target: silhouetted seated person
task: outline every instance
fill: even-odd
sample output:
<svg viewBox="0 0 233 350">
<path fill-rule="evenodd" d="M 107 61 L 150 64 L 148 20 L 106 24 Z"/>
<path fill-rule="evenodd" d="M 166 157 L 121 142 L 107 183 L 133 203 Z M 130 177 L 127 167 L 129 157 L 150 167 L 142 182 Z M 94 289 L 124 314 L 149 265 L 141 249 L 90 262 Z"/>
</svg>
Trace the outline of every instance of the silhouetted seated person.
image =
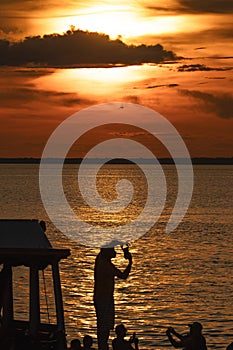
<svg viewBox="0 0 233 350">
<path fill-rule="evenodd" d="M 226 350 L 233 350 L 233 342 L 229 344 L 226 348 Z"/>
<path fill-rule="evenodd" d="M 173 327 L 169 327 L 166 332 L 166 333 L 171 344 L 176 348 L 182 348 L 186 350 L 207 350 L 206 341 L 202 333 L 202 327 L 201 323 L 197 322 L 193 322 L 195 323 L 189 324 L 190 330 L 188 334 L 186 335 L 182 335 L 176 332 Z M 173 338 L 175 337 L 176 339 Z"/>
<path fill-rule="evenodd" d="M 85 335 L 83 339 L 83 349 L 86 350 L 94 350 L 94 348 L 92 348 L 93 342 L 93 338 L 91 336 L 87 335 Z"/>
<path fill-rule="evenodd" d="M 72 340 L 71 340 L 70 344 L 70 348 L 68 349 L 73 350 L 81 350 L 82 348 L 81 343 L 79 339 L 74 339 Z"/>
<path fill-rule="evenodd" d="M 138 337 L 137 339 L 135 332 L 133 335 L 129 340 L 124 339 L 127 333 L 127 330 L 123 324 L 119 324 L 121 325 L 117 325 L 115 329 L 115 332 L 117 336 L 114 340 L 113 338 L 112 344 L 113 350 L 138 350 Z M 134 347 L 131 345 L 134 344 Z"/>
<path fill-rule="evenodd" d="M 114 284 L 115 276 L 122 279 L 126 279 L 130 273 L 132 262 L 132 257 L 127 247 L 124 252 L 124 257 L 129 260 L 128 265 L 122 273 L 118 268 L 117 269 L 111 261 L 111 259 L 116 257 L 116 253 L 114 248 L 101 248 L 100 252 L 97 257 L 95 263 L 94 280 L 95 278 L 94 293 L 94 303 L 96 311 L 97 321 L 97 327 L 98 349 L 101 350 L 108 350 L 108 341 L 110 330 L 114 328 L 114 320 L 115 316 L 114 307 Z"/>
</svg>

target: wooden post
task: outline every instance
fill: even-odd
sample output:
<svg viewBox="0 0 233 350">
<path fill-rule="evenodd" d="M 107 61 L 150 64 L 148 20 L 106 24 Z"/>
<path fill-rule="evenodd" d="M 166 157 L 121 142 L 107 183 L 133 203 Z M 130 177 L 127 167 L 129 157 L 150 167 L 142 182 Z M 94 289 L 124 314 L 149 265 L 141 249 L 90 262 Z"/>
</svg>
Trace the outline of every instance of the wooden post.
<svg viewBox="0 0 233 350">
<path fill-rule="evenodd" d="M 3 325 L 7 327 L 13 320 L 13 292 L 12 273 L 12 266 L 8 265 L 4 265 L 2 273 L 4 273 L 3 280 L 3 317 L 2 319 Z"/>
<path fill-rule="evenodd" d="M 54 291 L 56 308 L 57 328 L 57 332 L 58 332 L 57 336 L 58 346 L 58 350 L 63 350 L 67 349 L 67 345 L 66 340 L 65 333 L 64 312 L 63 307 L 62 294 L 60 278 L 58 261 L 56 261 L 52 263 L 52 271 L 53 275 Z"/>
<path fill-rule="evenodd" d="M 30 313 L 29 328 L 30 334 L 34 335 L 38 331 L 40 323 L 40 305 L 39 284 L 39 271 L 37 266 L 31 266 L 30 269 Z"/>
</svg>

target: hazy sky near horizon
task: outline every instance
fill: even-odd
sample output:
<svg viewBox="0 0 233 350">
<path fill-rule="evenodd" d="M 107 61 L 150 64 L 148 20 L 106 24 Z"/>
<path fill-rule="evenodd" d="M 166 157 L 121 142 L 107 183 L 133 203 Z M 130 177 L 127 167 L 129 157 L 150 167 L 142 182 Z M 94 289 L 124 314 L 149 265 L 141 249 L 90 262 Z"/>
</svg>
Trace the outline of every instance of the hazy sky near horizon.
<svg viewBox="0 0 233 350">
<path fill-rule="evenodd" d="M 52 33 L 65 33 L 71 25 L 84 30 L 103 32 L 115 39 L 119 34 L 124 42 L 130 43 L 161 44 L 166 48 L 187 59 L 175 64 L 151 69 L 146 67 L 125 69 L 74 70 L 63 72 L 53 70 L 1 67 L 0 84 L 1 156 L 8 157 L 40 156 L 47 139 L 56 126 L 63 120 L 76 111 L 97 103 L 116 101 L 126 101 L 138 103 L 153 108 L 173 122 L 185 140 L 192 156 L 232 156 L 233 102 L 232 87 L 233 47 L 232 43 L 233 23 L 233 2 L 229 0 L 153 0 L 86 1 L 62 0 L 58 2 L 53 0 L 0 0 L 0 39 L 21 40 L 26 36 L 41 35 Z M 91 90 L 95 85 L 95 93 Z M 187 67 L 182 70 L 186 63 Z"/>
<path fill-rule="evenodd" d="M 46 33 L 61 33 L 66 31 L 72 24 L 77 28 L 103 32 L 109 34 L 113 37 L 121 35 L 124 40 L 139 41 L 151 40 L 155 37 L 165 38 L 169 41 L 178 42 L 190 41 L 190 35 L 194 42 L 199 40 L 201 42 L 213 38 L 216 42 L 219 40 L 228 42 L 232 37 L 233 23 L 232 19 L 233 9 L 233 2 L 229 0 L 167 0 L 166 2 L 159 0 L 130 0 L 132 1 L 120 0 L 115 2 L 107 0 L 103 1 L 93 0 L 86 1 L 62 0 L 58 2 L 51 0 L 46 1 L 44 0 L 33 1 L 29 0 L 1 0 L 0 9 L 0 37 L 15 39 L 22 38 L 27 35 L 42 35 Z M 228 51 L 227 46 L 224 50 Z"/>
</svg>

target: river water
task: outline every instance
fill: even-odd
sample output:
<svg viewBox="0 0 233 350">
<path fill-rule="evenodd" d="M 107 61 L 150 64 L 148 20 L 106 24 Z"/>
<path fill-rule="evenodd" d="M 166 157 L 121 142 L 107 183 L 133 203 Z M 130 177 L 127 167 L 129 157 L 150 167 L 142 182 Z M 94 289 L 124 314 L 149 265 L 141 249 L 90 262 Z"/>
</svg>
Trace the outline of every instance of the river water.
<svg viewBox="0 0 233 350">
<path fill-rule="evenodd" d="M 209 348 L 224 349 L 233 339 L 233 323 L 232 319 L 233 301 L 232 275 L 233 267 L 232 203 L 233 193 L 233 166 L 204 165 L 194 166 L 194 191 L 190 207 L 182 222 L 174 232 L 167 234 L 165 228 L 176 198 L 177 186 L 175 168 L 171 165 L 163 166 L 168 185 L 168 191 L 166 204 L 159 220 L 149 232 L 130 245 L 133 256 L 133 265 L 131 273 L 127 281 L 116 280 L 115 293 L 116 315 L 116 323 L 123 322 L 128 329 L 129 336 L 134 330 L 138 334 L 141 349 L 166 349 L 170 346 L 165 335 L 165 327 L 172 325 L 180 332 L 186 332 L 188 328 L 187 324 L 196 320 L 202 323 Z M 96 341 L 95 331 L 96 323 L 93 302 L 93 272 L 95 258 L 99 249 L 82 246 L 64 236 L 50 223 L 41 201 L 38 180 L 38 165 L 30 165 L 1 164 L 0 169 L 1 194 L 0 199 L 1 219 L 44 219 L 47 223 L 47 234 L 54 247 L 71 248 L 71 256 L 60 264 L 67 336 L 68 340 L 88 334 L 92 335 Z M 116 181 L 121 177 L 125 177 L 134 182 L 137 193 L 135 201 L 128 210 L 117 217 L 119 225 L 127 215 L 127 220 L 133 220 L 138 212 L 137 205 L 143 205 L 146 194 L 143 176 L 136 165 L 119 165 L 105 165 L 99 175 L 98 188 L 103 197 L 111 199 Z M 102 225 L 116 224 L 116 217 L 101 216 L 89 210 L 79 197 L 76 182 L 78 166 L 66 165 L 64 171 L 64 188 L 71 207 L 79 213 L 84 220 Z M 17 267 L 14 272 L 16 281 L 14 285 L 15 311 L 17 318 L 28 319 L 28 273 L 26 268 Z M 41 298 L 42 320 L 52 322 L 55 314 L 51 281 L 51 272 L 48 267 L 45 271 L 45 287 L 41 273 Z M 117 248 L 117 257 L 114 262 L 120 269 L 126 265 L 120 248 Z M 49 313 L 47 312 L 44 287 L 48 298 Z"/>
</svg>

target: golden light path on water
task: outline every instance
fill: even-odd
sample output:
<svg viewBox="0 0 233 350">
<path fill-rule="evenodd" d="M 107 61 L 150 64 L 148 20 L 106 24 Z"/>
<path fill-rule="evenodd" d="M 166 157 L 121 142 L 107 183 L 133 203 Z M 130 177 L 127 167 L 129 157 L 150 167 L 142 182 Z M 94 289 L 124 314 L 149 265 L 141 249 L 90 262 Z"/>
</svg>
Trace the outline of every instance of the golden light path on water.
<svg viewBox="0 0 233 350">
<path fill-rule="evenodd" d="M 222 350 L 232 341 L 232 274 L 233 262 L 231 229 L 233 188 L 232 166 L 194 166 L 195 186 L 193 198 L 188 213 L 176 231 L 169 235 L 165 234 L 164 229 L 176 196 L 176 178 L 173 166 L 163 166 L 169 186 L 168 198 L 165 209 L 157 225 L 146 235 L 131 245 L 133 257 L 133 269 L 127 281 L 116 280 L 115 298 L 116 306 L 116 323 L 124 322 L 130 333 L 136 331 L 140 339 L 140 348 L 147 350 L 151 348 L 167 349 L 169 344 L 165 335 L 165 326 L 173 325 L 182 333 L 188 330 L 187 324 L 197 320 L 202 321 L 209 348 Z M 60 264 L 64 303 L 66 326 L 68 340 L 88 334 L 92 335 L 96 342 L 96 322 L 93 304 L 93 272 L 95 257 L 99 250 L 78 245 L 64 237 L 49 221 L 41 202 L 38 184 L 38 165 L 1 165 L 1 183 L 4 189 L 0 202 L 2 209 L 1 218 L 39 218 L 47 221 L 47 233 L 54 247 L 71 249 L 71 257 Z M 112 180 L 123 175 L 133 179 L 138 184 L 139 200 L 130 207 L 129 217 L 133 216 L 142 202 L 145 191 L 140 173 L 133 165 L 112 165 L 104 167 L 100 175 L 100 192 L 111 194 Z M 25 268 L 16 268 L 14 274 L 16 281 L 14 288 L 16 318 L 28 319 L 28 274 Z M 76 185 L 77 167 L 73 165 L 67 165 L 64 170 L 64 185 L 70 204 L 75 208 L 84 208 L 84 204 L 77 197 Z M 50 269 L 46 269 L 45 276 L 50 322 L 54 321 L 55 311 Z M 48 317 L 42 275 L 40 275 L 41 285 L 41 300 L 42 320 L 48 323 Z M 118 247 L 115 262 L 121 268 L 126 264 Z M 93 223 L 106 219 L 96 214 L 92 216 Z M 83 210 L 83 214 L 90 220 L 88 211 Z"/>
</svg>

